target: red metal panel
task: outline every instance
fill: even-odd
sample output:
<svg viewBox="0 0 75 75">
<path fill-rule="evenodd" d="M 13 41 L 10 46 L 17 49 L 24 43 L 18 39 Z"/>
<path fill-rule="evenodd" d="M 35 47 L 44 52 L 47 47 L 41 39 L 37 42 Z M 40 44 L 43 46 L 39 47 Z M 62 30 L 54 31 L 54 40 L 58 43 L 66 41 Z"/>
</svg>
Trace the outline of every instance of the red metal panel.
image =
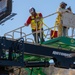
<svg viewBox="0 0 75 75">
<path fill-rule="evenodd" d="M 58 31 L 52 30 L 51 29 L 51 34 L 49 35 L 53 38 L 59 37 L 58 36 Z"/>
</svg>

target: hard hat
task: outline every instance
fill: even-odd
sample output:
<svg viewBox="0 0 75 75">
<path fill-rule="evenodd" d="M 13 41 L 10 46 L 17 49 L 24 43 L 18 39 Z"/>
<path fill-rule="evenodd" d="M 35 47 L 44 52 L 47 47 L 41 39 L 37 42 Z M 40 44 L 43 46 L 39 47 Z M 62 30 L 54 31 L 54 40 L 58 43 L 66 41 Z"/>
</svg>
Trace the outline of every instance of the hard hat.
<svg viewBox="0 0 75 75">
<path fill-rule="evenodd" d="M 60 5 L 66 5 L 66 6 L 68 5 L 64 2 L 61 2 Z"/>
<path fill-rule="evenodd" d="M 29 10 L 30 13 L 35 12 L 35 8 L 31 7 Z"/>
</svg>

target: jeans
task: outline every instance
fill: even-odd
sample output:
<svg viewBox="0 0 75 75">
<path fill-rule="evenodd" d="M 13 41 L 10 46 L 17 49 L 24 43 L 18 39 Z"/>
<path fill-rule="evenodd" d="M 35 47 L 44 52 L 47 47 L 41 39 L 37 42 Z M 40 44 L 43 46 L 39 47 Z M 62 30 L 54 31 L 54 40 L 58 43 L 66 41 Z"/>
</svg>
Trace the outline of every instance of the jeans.
<svg viewBox="0 0 75 75">
<path fill-rule="evenodd" d="M 66 36 L 68 35 L 68 28 L 67 27 L 63 27 L 63 34 L 61 35 Z"/>
<path fill-rule="evenodd" d="M 36 32 L 36 30 L 32 30 L 32 33 L 34 33 L 33 36 L 34 36 L 35 43 L 44 42 L 44 38 L 43 38 L 43 28 L 41 29 L 41 34 L 40 34 L 40 32 L 37 33 L 34 33 L 34 32 Z M 37 35 L 37 36 L 36 35 Z M 40 36 L 41 35 L 41 36 Z"/>
</svg>

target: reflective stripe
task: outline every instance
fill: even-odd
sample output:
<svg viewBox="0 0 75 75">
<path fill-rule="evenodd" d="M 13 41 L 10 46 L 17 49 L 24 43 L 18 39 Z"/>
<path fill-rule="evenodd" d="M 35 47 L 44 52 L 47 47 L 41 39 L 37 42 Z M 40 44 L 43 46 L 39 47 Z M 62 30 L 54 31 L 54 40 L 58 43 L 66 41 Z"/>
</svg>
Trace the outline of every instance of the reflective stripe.
<svg viewBox="0 0 75 75">
<path fill-rule="evenodd" d="M 62 26 L 61 19 L 62 21 L 62 16 L 59 12 L 58 15 L 56 19 L 55 26 L 58 26 L 58 36 L 62 36 Z"/>
<path fill-rule="evenodd" d="M 40 17 L 39 14 L 40 13 L 37 13 L 36 18 L 33 16 L 31 16 L 31 27 L 32 29 L 36 29 L 36 25 L 37 25 L 37 29 L 38 29 L 42 28 L 43 24 L 43 20 L 41 19 L 37 22 L 36 23 L 36 19 Z"/>
</svg>

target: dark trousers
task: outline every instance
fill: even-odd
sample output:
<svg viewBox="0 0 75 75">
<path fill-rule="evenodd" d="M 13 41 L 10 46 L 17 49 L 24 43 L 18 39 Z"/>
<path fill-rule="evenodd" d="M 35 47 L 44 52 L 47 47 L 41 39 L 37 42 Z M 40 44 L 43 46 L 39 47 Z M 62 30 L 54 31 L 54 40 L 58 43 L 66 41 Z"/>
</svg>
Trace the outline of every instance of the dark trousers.
<svg viewBox="0 0 75 75">
<path fill-rule="evenodd" d="M 34 36 L 34 39 L 36 43 L 42 42 L 41 43 L 44 42 L 44 38 L 43 38 L 43 28 L 41 29 L 41 32 L 35 33 L 34 32 L 36 32 L 36 30 L 32 30 L 33 33 L 34 33 L 33 35 Z M 37 38 L 36 35 L 37 35 Z M 41 33 L 41 34 L 40 34 Z M 40 35 L 41 35 L 41 36 Z"/>
</svg>

